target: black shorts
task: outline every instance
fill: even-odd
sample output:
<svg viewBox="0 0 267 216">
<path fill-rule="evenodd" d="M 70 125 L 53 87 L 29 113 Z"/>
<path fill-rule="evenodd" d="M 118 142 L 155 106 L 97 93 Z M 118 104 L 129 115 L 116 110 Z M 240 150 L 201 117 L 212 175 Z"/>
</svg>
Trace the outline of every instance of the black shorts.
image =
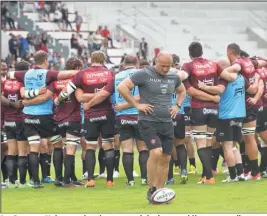
<svg viewBox="0 0 267 216">
<path fill-rule="evenodd" d="M 249 107 L 251 108 L 246 108 L 246 116 L 243 122 L 243 123 L 247 123 L 252 122 L 256 120 L 257 120 L 258 113 L 259 107 Z"/>
<path fill-rule="evenodd" d="M 10 139 L 14 139 L 18 141 L 27 141 L 27 137 L 25 136 L 24 129 L 24 124 L 23 122 L 11 121 L 5 121 L 5 128 L 6 136 L 8 140 Z"/>
<path fill-rule="evenodd" d="M 184 110 L 185 114 L 184 115 L 185 122 L 185 126 L 191 126 L 191 107 L 185 107 Z"/>
<path fill-rule="evenodd" d="M 85 119 L 84 125 L 85 139 L 88 141 L 97 141 L 99 136 L 101 135 L 103 139 L 104 139 L 114 138 L 115 126 L 115 117 L 113 113 L 106 116 L 102 116 L 94 118 Z"/>
<path fill-rule="evenodd" d="M 133 120 L 117 119 L 116 122 L 116 127 L 115 127 L 117 130 L 119 135 L 119 139 L 120 141 L 124 141 L 129 139 L 142 140 L 140 133 L 139 134 L 138 120 Z"/>
<path fill-rule="evenodd" d="M 173 123 L 171 122 L 157 122 L 141 120 L 138 122 L 139 130 L 140 134 L 144 141 L 148 149 L 151 150 L 157 148 L 162 148 L 164 153 L 170 155 L 172 154 L 174 135 L 174 130 Z"/>
<path fill-rule="evenodd" d="M 178 115 L 177 114 L 176 119 L 173 119 L 174 133 L 174 137 L 177 139 L 184 139 L 185 137 L 185 120 L 184 115 Z"/>
<path fill-rule="evenodd" d="M 81 125 L 80 121 L 76 122 L 66 122 L 58 124 L 59 132 L 59 133 L 64 139 L 66 136 L 66 134 L 69 134 L 76 137 L 81 137 Z"/>
<path fill-rule="evenodd" d="M 58 128 L 56 123 L 53 117 L 53 115 L 43 115 L 41 116 L 27 116 L 24 120 L 24 129 L 26 137 L 30 137 L 35 135 L 39 135 L 42 138 L 49 138 L 59 134 Z"/>
<path fill-rule="evenodd" d="M 237 118 L 233 119 L 218 119 L 218 123 L 216 129 L 216 138 L 217 142 L 231 141 L 240 142 L 242 137 L 241 130 L 242 128 L 243 118 Z"/>
<path fill-rule="evenodd" d="M 217 108 L 213 108 L 209 107 L 210 108 L 192 108 L 191 111 L 191 125 L 194 126 L 201 126 L 206 125 L 211 128 L 216 128 L 217 123 L 218 119 L 218 110 Z"/>
<path fill-rule="evenodd" d="M 263 107 L 260 109 L 259 110 L 257 118 L 257 122 L 256 131 L 259 133 L 264 131 L 267 130 L 267 107 Z"/>
</svg>

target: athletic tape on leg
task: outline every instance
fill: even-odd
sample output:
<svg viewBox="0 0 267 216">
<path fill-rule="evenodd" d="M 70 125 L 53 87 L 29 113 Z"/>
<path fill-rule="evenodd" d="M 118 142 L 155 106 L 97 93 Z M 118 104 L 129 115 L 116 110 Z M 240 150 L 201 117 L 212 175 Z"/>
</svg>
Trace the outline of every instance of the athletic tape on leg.
<svg viewBox="0 0 267 216">
<path fill-rule="evenodd" d="M 34 136 L 31 136 L 27 138 L 30 145 L 31 144 L 40 144 L 41 140 L 40 136 L 38 135 Z"/>
<path fill-rule="evenodd" d="M 248 127 L 250 128 L 242 128 L 241 133 L 242 131 L 242 135 L 246 136 L 247 135 L 251 135 L 255 134 L 255 129 L 257 128 L 253 127 Z"/>
<path fill-rule="evenodd" d="M 66 138 L 65 144 L 68 145 L 79 145 L 80 143 L 80 138 Z"/>
<path fill-rule="evenodd" d="M 50 138 L 50 140 L 51 144 L 55 144 L 62 140 L 62 137 L 60 135 L 56 135 Z"/>
<path fill-rule="evenodd" d="M 204 131 L 192 130 L 193 137 L 196 139 L 206 139 L 207 137 L 206 131 Z"/>
<path fill-rule="evenodd" d="M 213 138 L 214 133 L 210 132 L 206 132 L 207 139 L 210 140 Z"/>
</svg>

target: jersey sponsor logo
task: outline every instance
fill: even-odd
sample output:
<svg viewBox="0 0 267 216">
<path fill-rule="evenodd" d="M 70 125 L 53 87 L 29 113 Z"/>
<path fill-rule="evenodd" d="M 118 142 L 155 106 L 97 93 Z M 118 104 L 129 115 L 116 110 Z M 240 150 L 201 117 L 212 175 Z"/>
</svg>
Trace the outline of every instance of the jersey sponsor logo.
<svg viewBox="0 0 267 216">
<path fill-rule="evenodd" d="M 16 127 L 16 122 L 6 122 L 5 120 L 4 125 L 4 127 Z"/>
<path fill-rule="evenodd" d="M 205 64 L 197 63 L 193 63 L 193 73 L 198 76 L 204 76 L 214 74 L 218 73 L 217 72 L 217 66 L 214 62 L 210 61 L 209 62 Z"/>
<path fill-rule="evenodd" d="M 210 114 L 217 115 L 218 114 L 218 110 L 216 109 L 212 109 L 204 108 L 203 110 L 203 114 L 206 115 Z"/>
<path fill-rule="evenodd" d="M 57 81 L 54 82 L 54 85 L 57 90 L 63 90 L 68 83 L 74 79 L 71 79 L 73 78 L 69 79 Z"/>
<path fill-rule="evenodd" d="M 121 124 L 124 125 L 137 125 L 138 123 L 138 121 L 136 120 L 121 120 Z"/>
<path fill-rule="evenodd" d="M 91 122 L 93 122 L 100 121 L 107 120 L 107 116 L 99 116 L 101 117 L 89 118 L 90 123 Z"/>
<path fill-rule="evenodd" d="M 152 138 L 150 142 L 153 146 L 154 145 L 156 144 L 156 139 L 154 138 Z"/>
<path fill-rule="evenodd" d="M 4 91 L 19 91 L 22 86 L 22 83 L 17 81 L 18 80 L 6 80 L 4 86 Z"/>
<path fill-rule="evenodd" d="M 66 126 L 66 127 L 69 126 L 69 122 L 65 122 L 61 124 L 58 124 L 59 129 L 60 128 Z"/>
<path fill-rule="evenodd" d="M 191 120 L 190 116 L 186 116 L 185 114 L 184 119 L 186 122 L 191 121 Z"/>
<path fill-rule="evenodd" d="M 211 79 L 205 79 L 201 81 L 199 79 L 198 82 L 202 82 L 206 85 L 210 86 L 214 86 L 214 78 L 209 78 Z"/>
<path fill-rule="evenodd" d="M 30 124 L 40 124 L 40 119 L 31 119 L 25 118 L 24 121 L 25 123 Z"/>
<path fill-rule="evenodd" d="M 111 72 L 107 71 L 99 71 L 95 72 L 85 72 L 83 75 L 83 82 L 87 85 L 98 84 L 107 83 L 109 74 Z"/>
<path fill-rule="evenodd" d="M 242 122 L 237 122 L 233 120 L 231 120 L 230 123 L 231 128 L 233 126 L 235 126 L 241 128 L 242 128 Z"/>
<path fill-rule="evenodd" d="M 163 94 L 167 94 L 168 84 L 160 84 L 161 92 Z"/>
<path fill-rule="evenodd" d="M 18 101 L 18 94 L 13 94 L 15 95 L 9 94 L 8 95 L 8 100 L 14 102 Z"/>
<path fill-rule="evenodd" d="M 242 87 L 240 88 L 236 88 L 235 90 L 234 97 L 238 95 L 238 96 L 242 96 L 244 93 L 244 88 Z"/>
</svg>

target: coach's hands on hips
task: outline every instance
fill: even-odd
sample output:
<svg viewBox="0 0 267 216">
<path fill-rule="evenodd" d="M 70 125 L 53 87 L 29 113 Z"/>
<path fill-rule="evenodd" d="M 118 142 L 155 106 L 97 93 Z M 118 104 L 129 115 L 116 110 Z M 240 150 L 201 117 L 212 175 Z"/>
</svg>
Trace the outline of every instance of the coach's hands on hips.
<svg viewBox="0 0 267 216">
<path fill-rule="evenodd" d="M 179 110 L 179 109 L 178 105 L 174 105 L 170 108 L 170 112 L 172 119 L 175 119 L 177 114 Z"/>
<path fill-rule="evenodd" d="M 153 110 L 152 108 L 155 106 L 148 104 L 138 104 L 136 107 L 138 110 L 143 112 L 147 115 L 148 114 L 152 114 Z"/>
<path fill-rule="evenodd" d="M 255 98 L 250 97 L 250 98 L 247 99 L 247 102 L 251 105 L 256 105 L 257 101 Z"/>
<path fill-rule="evenodd" d="M 218 103 L 220 102 L 220 96 L 219 95 L 215 95 L 213 99 L 213 102 Z"/>
</svg>

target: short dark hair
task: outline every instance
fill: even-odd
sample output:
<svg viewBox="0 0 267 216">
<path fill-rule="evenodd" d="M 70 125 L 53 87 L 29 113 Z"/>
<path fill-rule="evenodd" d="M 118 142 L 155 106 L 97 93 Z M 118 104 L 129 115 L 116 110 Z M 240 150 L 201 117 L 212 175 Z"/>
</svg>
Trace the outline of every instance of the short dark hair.
<svg viewBox="0 0 267 216">
<path fill-rule="evenodd" d="M 174 54 L 172 54 L 173 61 L 172 66 L 176 66 L 175 65 L 180 63 L 180 59 L 178 55 Z"/>
<path fill-rule="evenodd" d="M 146 60 L 140 60 L 139 65 L 140 68 L 143 68 L 147 66 L 150 66 L 150 63 Z"/>
<path fill-rule="evenodd" d="M 29 70 L 30 69 L 30 65 L 32 65 L 28 62 L 23 60 L 15 64 L 15 69 L 16 71 L 20 71 Z"/>
<path fill-rule="evenodd" d="M 67 60 L 65 66 L 67 71 L 68 70 L 72 70 L 81 69 L 83 66 L 83 64 L 81 60 L 77 57 L 72 57 Z"/>
<path fill-rule="evenodd" d="M 40 65 L 44 63 L 47 58 L 48 60 L 48 53 L 44 51 L 40 50 L 36 52 L 33 57 L 34 57 L 34 60 L 37 65 Z"/>
<path fill-rule="evenodd" d="M 239 45 L 236 44 L 236 43 L 232 43 L 227 46 L 227 50 L 229 50 L 235 55 L 240 55 L 241 50 L 239 46 Z"/>
<path fill-rule="evenodd" d="M 197 42 L 192 42 L 189 46 L 188 48 L 190 56 L 193 58 L 195 58 L 199 57 L 203 55 L 203 49 L 201 43 Z"/>
<path fill-rule="evenodd" d="M 138 61 L 137 57 L 133 55 L 126 55 L 124 58 L 123 64 L 126 65 L 137 65 Z"/>
<path fill-rule="evenodd" d="M 249 57 L 249 54 L 243 50 L 240 50 L 240 56 L 243 57 Z"/>
</svg>

